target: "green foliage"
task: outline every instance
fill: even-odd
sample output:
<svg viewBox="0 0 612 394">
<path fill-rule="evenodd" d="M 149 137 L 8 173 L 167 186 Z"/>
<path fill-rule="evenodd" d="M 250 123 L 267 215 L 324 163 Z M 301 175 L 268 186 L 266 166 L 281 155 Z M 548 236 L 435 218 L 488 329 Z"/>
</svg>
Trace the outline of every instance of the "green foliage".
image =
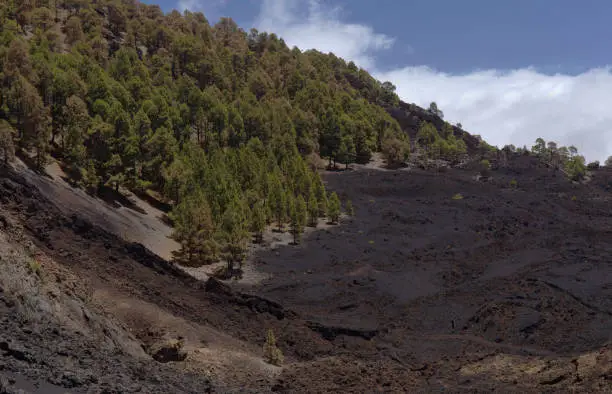
<svg viewBox="0 0 612 394">
<path fill-rule="evenodd" d="M 599 162 L 592 162 L 587 166 L 584 156 L 578 154 L 578 149 L 574 146 L 567 147 L 563 146 L 559 147 L 554 141 L 545 142 L 542 138 L 538 138 L 535 144 L 532 148 L 531 153 L 535 155 L 543 162 L 554 168 L 563 168 L 569 179 L 574 181 L 578 181 L 584 178 L 587 169 L 595 169 L 599 168 Z M 608 161 L 605 162 L 607 167 Z"/>
<path fill-rule="evenodd" d="M 307 209 L 306 204 L 304 199 L 301 195 L 296 199 L 292 199 L 291 202 L 290 214 L 291 226 L 291 232 L 293 236 L 295 245 L 299 243 L 307 221 Z"/>
<path fill-rule="evenodd" d="M 2 154 L 2 159 L 5 164 L 13 160 L 15 155 L 15 150 L 13 142 L 13 137 L 14 131 L 10 124 L 4 120 L 0 120 L 0 151 Z"/>
<path fill-rule="evenodd" d="M 393 165 L 400 164 L 407 160 L 410 152 L 410 144 L 408 136 L 406 134 L 394 135 L 392 134 L 385 137 L 382 143 L 382 152 L 386 160 L 389 165 Z"/>
<path fill-rule="evenodd" d="M 314 188 L 311 188 L 307 202 L 308 222 L 309 226 L 316 227 L 318 223 L 319 213 L 319 203 L 316 196 Z"/>
<path fill-rule="evenodd" d="M 341 207 L 340 200 L 338 196 L 335 192 L 332 192 L 329 199 L 328 214 L 331 223 L 337 223 L 339 219 L 340 215 L 340 211 Z"/>
<path fill-rule="evenodd" d="M 41 274 L 41 267 L 42 269 L 40 262 L 35 258 L 34 257 L 30 257 L 29 259 L 28 257 L 28 267 L 31 273 L 36 274 L 34 275 L 40 276 Z"/>
<path fill-rule="evenodd" d="M 461 200 L 463 199 L 463 195 L 459 193 L 456 194 L 452 196 L 452 200 Z"/>
<path fill-rule="evenodd" d="M 609 156 L 605 161 L 604 163 L 605 167 L 612 167 L 612 156 Z"/>
<path fill-rule="evenodd" d="M 229 204 L 224 213 L 220 224 L 220 228 L 216 236 L 220 240 L 222 256 L 227 264 L 227 268 L 226 272 L 229 276 L 233 276 L 234 270 L 234 266 L 237 262 L 240 266 L 246 257 L 249 236 L 248 227 L 248 218 L 249 212 L 243 201 L 239 199 L 236 199 Z"/>
<path fill-rule="evenodd" d="M 428 110 L 430 113 L 443 119 L 444 118 L 444 114 L 443 113 L 438 107 L 436 103 L 437 102 L 431 102 L 429 107 Z"/>
<path fill-rule="evenodd" d="M 218 247 L 215 241 L 212 237 L 215 231 L 210 208 L 208 202 L 202 193 L 198 193 L 190 196 L 174 207 L 170 215 L 171 218 L 175 224 L 173 234 L 173 238 L 182 245 L 182 249 L 175 254 L 175 258 L 179 261 L 187 264 L 198 265 L 215 262 L 217 258 Z"/>
<path fill-rule="evenodd" d="M 535 146 L 534 144 L 531 150 L 534 155 L 538 156 L 541 156 L 545 154 L 546 148 L 546 142 L 541 138 L 537 138 L 536 141 Z"/>
<path fill-rule="evenodd" d="M 587 168 L 590 170 L 595 170 L 600 168 L 600 162 L 598 161 L 595 161 L 588 163 Z"/>
<path fill-rule="evenodd" d="M 251 231 L 255 234 L 256 242 L 260 244 L 263 240 L 263 233 L 265 229 L 267 220 L 267 216 L 266 207 L 263 201 L 261 200 L 256 202 L 253 208 L 252 214 Z"/>
<path fill-rule="evenodd" d="M 268 329 L 266 337 L 266 341 L 263 347 L 264 359 L 269 363 L 273 365 L 280 366 L 284 363 L 284 357 L 281 350 L 277 347 L 275 335 L 271 329 Z"/>
<path fill-rule="evenodd" d="M 337 155 L 337 159 L 340 163 L 345 164 L 346 168 L 348 168 L 348 165 L 354 161 L 356 157 L 356 153 L 355 146 L 352 136 L 344 136 L 341 140 Z"/>
<path fill-rule="evenodd" d="M 278 177 L 272 176 L 270 183 L 270 206 L 278 225 L 278 230 L 282 232 L 282 227 L 283 223 L 286 218 L 287 214 L 287 196 L 280 180 Z"/>
<path fill-rule="evenodd" d="M 512 179 L 509 184 L 511 188 L 512 188 L 516 189 L 518 186 L 517 180 L 516 179 Z"/>
<path fill-rule="evenodd" d="M 586 173 L 586 168 L 585 161 L 584 157 L 580 155 L 576 155 L 569 159 L 565 164 L 565 171 L 567 172 L 568 176 L 571 180 L 577 181 L 582 179 Z"/>
<path fill-rule="evenodd" d="M 354 209 L 351 200 L 347 200 L 345 203 L 345 211 L 348 216 L 354 216 Z"/>
<path fill-rule="evenodd" d="M 441 136 L 433 124 L 424 121 L 420 126 L 419 130 L 416 136 L 416 142 L 419 147 L 425 151 L 427 157 L 434 159 L 440 159 L 449 161 L 455 163 L 459 161 L 462 156 L 468 151 L 465 143 L 463 139 L 455 137 L 453 127 L 447 124 Z"/>
<path fill-rule="evenodd" d="M 485 159 L 482 159 L 479 164 L 480 170 L 480 174 L 485 177 L 489 176 L 490 175 L 491 165 L 489 160 Z"/>
</svg>

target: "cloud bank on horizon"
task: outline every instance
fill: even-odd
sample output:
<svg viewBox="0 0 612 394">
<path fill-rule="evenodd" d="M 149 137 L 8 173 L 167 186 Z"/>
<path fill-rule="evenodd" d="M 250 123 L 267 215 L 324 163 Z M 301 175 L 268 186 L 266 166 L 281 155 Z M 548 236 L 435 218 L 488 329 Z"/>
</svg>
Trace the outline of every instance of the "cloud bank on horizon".
<svg viewBox="0 0 612 394">
<path fill-rule="evenodd" d="M 396 42 L 395 38 L 377 32 L 366 24 L 348 23 L 343 20 L 343 9 L 326 7 L 320 0 L 263 0 L 254 26 L 262 31 L 274 32 L 290 46 L 296 46 L 303 50 L 316 49 L 325 52 L 331 52 L 368 70 L 378 79 L 396 84 L 398 95 L 405 101 L 426 107 L 434 100 L 443 111 L 446 119 L 453 123 L 459 122 L 471 133 L 480 135 L 491 144 L 501 147 L 507 144 L 531 147 L 537 137 L 555 141 L 562 145 L 574 145 L 589 160 L 603 160 L 612 153 L 612 133 L 607 128 L 612 126 L 612 73 L 610 68 L 595 68 L 578 75 L 546 75 L 531 67 L 513 70 L 482 70 L 460 75 L 447 74 L 424 66 L 410 66 L 386 71 L 376 60 L 376 52 L 392 50 Z M 181 0 L 185 3 L 194 3 L 198 0 Z"/>
</svg>

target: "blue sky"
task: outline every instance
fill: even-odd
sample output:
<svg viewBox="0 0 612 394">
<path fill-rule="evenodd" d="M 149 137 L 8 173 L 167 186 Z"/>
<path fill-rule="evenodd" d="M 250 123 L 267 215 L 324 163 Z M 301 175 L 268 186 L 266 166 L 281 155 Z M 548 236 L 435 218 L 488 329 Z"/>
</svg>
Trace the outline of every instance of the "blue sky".
<svg viewBox="0 0 612 394">
<path fill-rule="evenodd" d="M 221 16 L 230 16 L 246 30 L 252 27 L 276 33 L 290 45 L 333 52 L 366 68 L 378 78 L 392 81 L 398 88 L 398 94 L 406 101 L 424 105 L 435 100 L 449 121 L 462 123 L 467 130 L 501 146 L 507 143 L 531 145 L 537 136 L 576 146 L 590 159 L 604 160 L 612 151 L 612 94 L 612 75 L 608 67 L 612 62 L 612 49 L 607 38 L 612 36 L 612 2 L 603 0 L 461 0 L 161 0 L 159 3 L 166 12 L 174 8 L 202 11 L 213 25 Z"/>
</svg>

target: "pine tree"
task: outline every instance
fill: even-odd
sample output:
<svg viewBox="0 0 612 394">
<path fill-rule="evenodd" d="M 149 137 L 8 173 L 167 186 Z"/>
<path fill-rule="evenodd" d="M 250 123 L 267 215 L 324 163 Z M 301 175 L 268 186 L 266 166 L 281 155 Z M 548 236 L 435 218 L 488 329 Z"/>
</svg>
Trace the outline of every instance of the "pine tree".
<svg viewBox="0 0 612 394">
<path fill-rule="evenodd" d="M 352 136 L 348 135 L 343 135 L 338 151 L 337 157 L 339 162 L 345 164 L 345 168 L 348 169 L 349 164 L 353 162 L 356 156 L 356 150 L 354 141 Z"/>
<path fill-rule="evenodd" d="M 297 215 L 303 232 L 303 228 L 307 225 L 308 215 L 306 201 L 302 195 L 301 195 L 297 197 L 296 207 Z"/>
<path fill-rule="evenodd" d="M 327 196 L 327 190 L 325 189 L 325 185 L 321 184 L 318 195 L 319 205 L 319 216 L 324 218 L 327 214 L 329 203 Z"/>
<path fill-rule="evenodd" d="M 265 205 L 263 201 L 259 201 L 253 206 L 252 219 L 251 229 L 255 234 L 255 238 L 257 243 L 261 243 L 263 240 L 263 233 L 265 229 L 266 225 L 266 209 Z"/>
<path fill-rule="evenodd" d="M 315 227 L 317 226 L 319 215 L 319 206 L 317 198 L 315 193 L 314 188 L 311 188 L 307 204 L 308 216 L 308 222 L 310 226 Z"/>
<path fill-rule="evenodd" d="M 80 170 L 80 185 L 85 188 L 88 193 L 93 194 L 97 191 L 100 184 L 100 178 L 97 174 L 96 168 L 93 160 L 88 160 L 84 167 Z"/>
<path fill-rule="evenodd" d="M 586 172 L 586 168 L 585 161 L 584 157 L 580 155 L 575 155 L 567 161 L 565 165 L 565 169 L 570 179 L 576 181 L 581 180 L 584 176 Z"/>
<path fill-rule="evenodd" d="M 328 215 L 331 223 L 337 223 L 339 219 L 340 215 L 340 201 L 338 195 L 334 192 L 332 192 L 329 199 Z"/>
<path fill-rule="evenodd" d="M 199 192 L 183 200 L 180 204 L 176 205 L 170 215 L 174 223 L 174 227 L 173 238 L 181 244 L 181 250 L 173 256 L 182 263 L 193 265 L 199 265 L 213 262 L 217 260 L 217 245 L 213 238 L 214 230 L 214 226 L 208 201 L 204 197 L 203 193 Z"/>
<path fill-rule="evenodd" d="M 218 238 L 221 242 L 222 246 L 221 250 L 223 257 L 227 262 L 226 275 L 230 277 L 234 276 L 234 267 L 237 262 L 241 268 L 247 252 L 249 235 L 248 228 L 248 216 L 247 208 L 242 200 L 236 197 L 228 206 L 225 211 L 221 220 L 221 230 L 218 234 Z"/>
<path fill-rule="evenodd" d="M 348 216 L 354 216 L 354 209 L 351 200 L 347 200 L 345 204 L 345 211 Z"/>
<path fill-rule="evenodd" d="M 327 214 L 328 204 L 327 193 L 324 185 L 318 173 L 313 174 L 314 179 L 313 182 L 315 186 L 316 196 L 318 203 L 319 217 L 325 217 Z"/>
<path fill-rule="evenodd" d="M 298 244 L 304 231 L 304 227 L 306 223 L 307 217 L 307 213 L 306 204 L 301 194 L 297 199 L 292 200 L 291 207 L 291 232 L 293 236 L 294 240 L 294 244 Z"/>
<path fill-rule="evenodd" d="M 66 155 L 69 160 L 73 162 L 80 163 L 83 159 L 86 153 L 83 146 L 87 128 L 89 128 L 90 118 L 87 111 L 87 106 L 84 101 L 77 96 L 73 96 L 68 97 L 65 108 L 63 108 L 65 123 L 64 127 L 65 129 L 62 134 L 62 145 L 66 151 Z"/>
<path fill-rule="evenodd" d="M 270 207 L 277 222 L 279 231 L 282 231 L 283 227 L 283 223 L 286 217 L 287 207 L 287 203 L 286 194 L 284 189 L 278 176 L 273 176 L 271 184 L 270 197 Z"/>
<path fill-rule="evenodd" d="M 14 159 L 15 153 L 14 145 L 13 141 L 14 133 L 13 129 L 9 123 L 4 120 L 0 120 L 0 152 L 2 152 L 3 160 L 5 164 L 6 164 Z"/>
<path fill-rule="evenodd" d="M 266 336 L 266 341 L 263 347 L 264 357 L 268 363 L 278 366 L 282 365 L 284 359 L 283 355 L 281 351 L 277 346 L 275 337 L 273 331 L 269 329 Z"/>
</svg>

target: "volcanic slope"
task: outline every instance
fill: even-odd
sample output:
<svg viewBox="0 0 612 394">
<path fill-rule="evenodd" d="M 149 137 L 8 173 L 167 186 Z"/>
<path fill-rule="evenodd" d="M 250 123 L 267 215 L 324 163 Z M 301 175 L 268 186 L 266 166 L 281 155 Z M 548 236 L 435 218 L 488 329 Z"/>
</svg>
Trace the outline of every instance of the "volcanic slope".
<svg viewBox="0 0 612 394">
<path fill-rule="evenodd" d="M 38 380 L 77 392 L 292 392 L 410 392 L 421 391 L 482 392 L 491 390 L 537 392 L 610 392 L 612 312 L 610 184 L 612 172 L 606 169 L 596 171 L 588 185 L 572 185 L 561 174 L 538 168 L 533 158 L 520 156 L 509 168 L 496 170 L 490 183 L 475 182 L 472 170 L 451 170 L 442 175 L 418 171 L 380 171 L 367 169 L 325 174 L 328 188 L 353 201 L 357 216 L 343 219 L 341 225 L 314 232 L 299 246 L 287 246 L 258 253 L 249 264 L 269 278 L 257 286 L 239 282 L 200 282 L 138 244 L 126 242 L 80 215 L 57 208 L 71 205 L 68 192 L 59 195 L 64 201 L 51 201 L 22 174 L 4 169 L 0 177 L 0 201 L 2 208 L 2 263 L 12 268 L 15 280 L 3 275 L 2 305 L 6 305 L 0 333 L 2 372 L 19 384 L 23 379 Z M 282 368 L 263 363 L 261 348 L 268 328 L 273 329 L 286 359 Z M 187 359 L 162 364 L 152 360 L 153 348 L 170 340 L 183 341 Z M 29 285 L 24 289 L 10 285 L 20 279 Z M 517 188 L 510 187 L 510 180 L 517 179 Z"/>
<path fill-rule="evenodd" d="M 475 182 L 473 171 L 459 170 L 437 173 L 418 171 L 378 171 L 360 167 L 357 171 L 327 174 L 328 188 L 353 201 L 357 215 L 334 229 L 315 233 L 301 248 L 288 247 L 258 254 L 255 267 L 271 278 L 256 289 L 258 295 L 281 302 L 312 322 L 312 327 L 346 353 L 340 358 L 329 358 L 285 372 L 282 378 L 288 390 L 308 390 L 312 382 L 325 382 L 335 390 L 360 390 L 360 375 L 371 375 L 382 389 L 397 389 L 399 376 L 425 384 L 411 387 L 429 390 L 500 390 L 612 392 L 612 364 L 610 344 L 612 337 L 612 222 L 611 202 L 612 169 L 597 169 L 588 185 L 571 184 L 562 173 L 540 168 L 536 157 L 514 156 L 508 167 L 496 170 L 490 183 Z M 336 367 L 346 374 L 341 377 L 328 374 Z M 395 360 L 388 366 L 383 360 Z"/>
</svg>

